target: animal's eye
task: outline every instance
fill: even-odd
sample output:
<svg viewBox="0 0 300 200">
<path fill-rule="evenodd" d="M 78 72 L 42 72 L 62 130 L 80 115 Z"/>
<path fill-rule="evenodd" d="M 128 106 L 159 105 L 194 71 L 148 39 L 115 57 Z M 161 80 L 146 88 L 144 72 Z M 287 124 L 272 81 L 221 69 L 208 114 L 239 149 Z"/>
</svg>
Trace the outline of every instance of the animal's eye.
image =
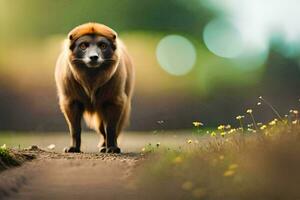
<svg viewBox="0 0 300 200">
<path fill-rule="evenodd" d="M 107 48 L 107 44 L 103 43 L 100 44 L 100 49 L 104 50 L 105 49 Z"/>
<path fill-rule="evenodd" d="M 86 50 L 88 47 L 88 43 L 81 43 L 79 46 L 80 49 L 82 50 Z"/>
</svg>

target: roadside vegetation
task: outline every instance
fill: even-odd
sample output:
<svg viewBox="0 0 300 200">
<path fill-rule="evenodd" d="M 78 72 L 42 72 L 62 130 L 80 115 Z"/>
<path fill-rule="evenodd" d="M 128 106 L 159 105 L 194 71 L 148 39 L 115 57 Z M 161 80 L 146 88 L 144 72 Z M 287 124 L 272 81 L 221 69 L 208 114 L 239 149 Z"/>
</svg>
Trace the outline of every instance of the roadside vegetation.
<svg viewBox="0 0 300 200">
<path fill-rule="evenodd" d="M 257 122 L 251 109 L 246 110 L 244 115 L 236 116 L 239 126 L 234 128 L 230 125 L 220 125 L 216 130 L 207 132 L 208 139 L 203 142 L 196 140 L 187 138 L 186 143 L 179 148 L 171 149 L 160 144 L 150 144 L 141 150 L 149 157 L 146 161 L 138 170 L 139 175 L 133 185 L 148 199 L 203 199 L 214 200 L 221 199 L 225 200 L 256 199 L 282 199 L 287 200 L 300 198 L 300 128 L 298 110 L 290 110 L 288 115 L 281 116 L 271 104 L 260 96 L 258 105 L 264 104 L 270 107 L 274 112 L 276 118 L 266 123 Z M 200 122 L 192 122 L 197 130 L 204 125 Z M 252 123 L 244 124 L 244 118 L 249 118 Z"/>
<path fill-rule="evenodd" d="M 5 144 L 0 147 L 0 172 L 11 167 L 18 166 L 20 165 L 27 160 L 30 160 L 34 158 L 34 156 L 27 154 L 25 154 L 19 151 L 7 148 Z"/>
</svg>

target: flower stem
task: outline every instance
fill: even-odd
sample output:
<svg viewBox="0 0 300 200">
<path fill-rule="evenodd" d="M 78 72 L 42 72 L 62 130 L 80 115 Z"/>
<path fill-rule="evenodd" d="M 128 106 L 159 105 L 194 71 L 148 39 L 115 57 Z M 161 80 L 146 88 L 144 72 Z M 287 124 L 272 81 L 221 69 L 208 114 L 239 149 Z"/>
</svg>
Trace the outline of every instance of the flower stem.
<svg viewBox="0 0 300 200">
<path fill-rule="evenodd" d="M 239 120 L 240 124 L 240 126 L 243 134 L 244 130 L 242 120 L 242 119 Z"/>
<path fill-rule="evenodd" d="M 252 119 L 254 126 L 256 130 L 257 131 L 258 131 L 258 127 L 254 117 L 252 113 L 250 113 L 250 115 Z"/>
<path fill-rule="evenodd" d="M 258 98 L 264 101 L 264 103 L 265 103 L 269 106 L 281 121 L 283 121 L 283 119 L 280 115 L 278 111 L 276 110 L 274 106 L 261 96 Z"/>
</svg>

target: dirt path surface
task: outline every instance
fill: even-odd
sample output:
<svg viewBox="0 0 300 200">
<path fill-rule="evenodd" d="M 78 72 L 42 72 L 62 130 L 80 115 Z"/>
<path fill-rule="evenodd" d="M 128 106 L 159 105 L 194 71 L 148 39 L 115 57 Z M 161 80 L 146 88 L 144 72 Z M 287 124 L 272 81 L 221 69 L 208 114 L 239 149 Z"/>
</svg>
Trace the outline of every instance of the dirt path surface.
<svg viewBox="0 0 300 200">
<path fill-rule="evenodd" d="M 26 152 L 34 155 L 37 157 L 34 161 L 27 162 L 20 167 L 12 168 L 0 173 L 0 199 L 26 200 L 69 199 L 139 199 L 136 195 L 131 183 L 134 176 L 133 172 L 135 167 L 142 162 L 143 158 L 140 154 L 130 153 L 116 155 L 87 153 L 75 154 L 54 153 L 40 151 L 38 152 Z"/>
</svg>

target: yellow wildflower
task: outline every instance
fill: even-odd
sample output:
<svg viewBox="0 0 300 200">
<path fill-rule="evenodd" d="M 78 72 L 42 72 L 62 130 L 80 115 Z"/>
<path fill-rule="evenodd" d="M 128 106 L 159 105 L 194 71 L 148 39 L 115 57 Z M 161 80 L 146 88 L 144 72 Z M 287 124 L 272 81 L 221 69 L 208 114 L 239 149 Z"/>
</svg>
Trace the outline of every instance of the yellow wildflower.
<svg viewBox="0 0 300 200">
<path fill-rule="evenodd" d="M 250 128 L 254 126 L 255 125 L 251 124 L 253 123 L 249 124 L 246 126 Z"/>
<path fill-rule="evenodd" d="M 203 126 L 203 123 L 202 123 L 198 121 L 194 121 L 193 124 L 196 128 L 197 127 Z"/>
<path fill-rule="evenodd" d="M 221 132 L 220 134 L 223 138 L 226 134 L 226 132 Z"/>
<path fill-rule="evenodd" d="M 229 124 L 225 126 L 225 129 L 230 129 L 231 127 L 231 125 Z"/>
<path fill-rule="evenodd" d="M 261 102 L 258 102 L 257 105 L 260 106 L 261 104 Z"/>
<path fill-rule="evenodd" d="M 293 113 L 297 115 L 298 114 L 298 110 L 293 110 Z"/>
<path fill-rule="evenodd" d="M 235 171 L 233 170 L 228 170 L 224 172 L 223 176 L 225 177 L 229 177 L 234 175 L 235 173 Z"/>
<path fill-rule="evenodd" d="M 145 152 L 146 150 L 146 148 L 144 146 L 142 149 L 142 152 Z"/>
<path fill-rule="evenodd" d="M 233 164 L 229 165 L 228 169 L 231 170 L 233 170 L 237 168 L 239 166 L 236 164 Z"/>
<path fill-rule="evenodd" d="M 246 112 L 249 114 L 252 114 L 253 110 L 252 112 L 252 109 L 248 109 Z"/>
<path fill-rule="evenodd" d="M 292 124 L 296 125 L 298 121 L 299 120 L 296 120 L 292 121 Z"/>
<path fill-rule="evenodd" d="M 192 140 L 190 139 L 186 141 L 188 142 L 186 143 L 191 144 L 192 142 Z"/>
<path fill-rule="evenodd" d="M 211 137 L 215 137 L 216 135 L 217 134 L 213 131 L 210 135 Z"/>
<path fill-rule="evenodd" d="M 273 126 L 276 125 L 276 121 L 274 120 L 273 119 L 270 123 L 269 121 L 269 125 Z"/>
<path fill-rule="evenodd" d="M 224 130 L 225 128 L 225 126 L 223 125 L 219 125 L 217 129 L 220 130 Z"/>
<path fill-rule="evenodd" d="M 232 128 L 234 129 L 229 130 L 228 133 L 229 134 L 236 132 L 236 129 Z"/>
<path fill-rule="evenodd" d="M 244 118 L 245 117 L 240 115 L 235 118 L 238 120 L 240 120 Z"/>
<path fill-rule="evenodd" d="M 262 130 L 263 130 L 267 128 L 267 127 L 268 126 L 264 125 L 259 128 Z"/>
<path fill-rule="evenodd" d="M 3 149 L 7 149 L 7 148 L 6 144 L 3 144 L 0 148 Z"/>
</svg>

